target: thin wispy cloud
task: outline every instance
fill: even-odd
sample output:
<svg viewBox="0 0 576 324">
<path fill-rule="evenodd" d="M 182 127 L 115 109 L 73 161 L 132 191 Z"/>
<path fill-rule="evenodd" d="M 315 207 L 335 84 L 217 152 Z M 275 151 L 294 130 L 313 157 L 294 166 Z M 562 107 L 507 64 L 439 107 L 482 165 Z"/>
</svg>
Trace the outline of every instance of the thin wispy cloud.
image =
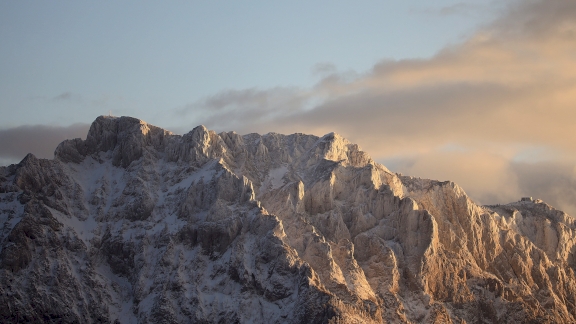
<svg viewBox="0 0 576 324">
<path fill-rule="evenodd" d="M 419 14 L 439 16 L 459 16 L 463 17 L 480 16 L 492 16 L 496 13 L 500 13 L 504 10 L 506 5 L 510 3 L 509 1 L 495 1 L 479 3 L 475 2 L 464 1 L 462 2 L 458 2 L 447 6 L 437 7 L 432 6 L 425 8 L 411 9 L 412 14 Z"/>
<path fill-rule="evenodd" d="M 269 123 L 276 124 L 278 120 L 281 120 L 303 109 L 311 96 L 310 92 L 302 91 L 296 88 L 286 88 L 278 87 L 273 89 L 263 90 L 254 89 L 238 90 L 229 90 L 221 92 L 213 96 L 208 97 L 201 101 L 187 106 L 174 112 L 178 116 L 186 116 L 193 114 L 202 118 L 202 122 L 217 130 L 225 130 L 238 129 L 238 125 L 265 125 Z"/>
<path fill-rule="evenodd" d="M 95 96 L 88 96 L 77 93 L 66 91 L 54 96 L 32 96 L 28 99 L 41 104 L 60 107 L 63 106 L 68 106 L 72 105 L 80 107 L 99 107 L 99 108 L 107 106 L 113 101 L 115 104 L 122 103 L 126 100 L 120 96 L 111 96 L 107 94 L 102 94 Z"/>
<path fill-rule="evenodd" d="M 318 76 L 325 77 L 332 74 L 337 73 L 337 68 L 335 64 L 331 63 L 316 63 L 311 69 L 312 74 Z"/>
<path fill-rule="evenodd" d="M 53 98 L 54 101 L 63 101 L 70 100 L 72 97 L 73 96 L 71 92 L 65 92 Z"/>
</svg>

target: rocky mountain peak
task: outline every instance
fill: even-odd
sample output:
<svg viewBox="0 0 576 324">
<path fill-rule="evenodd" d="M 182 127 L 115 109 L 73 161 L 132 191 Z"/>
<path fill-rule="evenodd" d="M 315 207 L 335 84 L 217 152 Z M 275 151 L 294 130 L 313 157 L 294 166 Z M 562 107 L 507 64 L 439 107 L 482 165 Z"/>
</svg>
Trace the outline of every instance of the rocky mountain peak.
<svg viewBox="0 0 576 324">
<path fill-rule="evenodd" d="M 328 144 L 325 151 L 324 156 L 325 159 L 333 161 L 342 162 L 346 165 L 357 166 L 357 167 L 375 163 L 374 162 L 367 153 L 363 152 L 357 144 L 353 144 L 343 137 L 336 133 L 332 132 L 323 136 L 320 140 Z"/>
<path fill-rule="evenodd" d="M 56 149 L 54 160 L 38 159 L 30 154 L 19 164 L 0 169 L 0 322 L 57 322 L 184 323 L 188 322 L 255 323 L 571 323 L 576 322 L 576 219 L 538 200 L 479 207 L 457 184 L 397 175 L 374 161 L 357 146 L 335 133 L 318 136 L 302 134 L 257 134 L 217 133 L 200 125 L 181 137 L 135 118 L 100 116 L 94 121 L 86 138 L 63 141 Z"/>
<path fill-rule="evenodd" d="M 86 156 L 112 151 L 114 165 L 118 165 L 125 167 L 142 156 L 151 148 L 157 149 L 166 145 L 166 137 L 172 136 L 172 133 L 161 128 L 149 124 L 136 118 L 130 117 L 125 117 L 99 116 L 92 124 L 85 140 L 78 139 L 68 140 L 61 143 L 57 148 L 55 152 L 55 158 L 65 162 L 81 162 Z"/>
</svg>

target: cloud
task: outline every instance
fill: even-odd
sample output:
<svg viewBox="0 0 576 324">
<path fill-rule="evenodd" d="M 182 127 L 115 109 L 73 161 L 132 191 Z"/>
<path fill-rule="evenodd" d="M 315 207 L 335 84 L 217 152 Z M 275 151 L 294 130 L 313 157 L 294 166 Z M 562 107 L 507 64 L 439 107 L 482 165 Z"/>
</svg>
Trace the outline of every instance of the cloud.
<svg viewBox="0 0 576 324">
<path fill-rule="evenodd" d="M 572 1 L 556 0 L 546 1 L 525 0 L 523 1 L 517 1 L 517 6 L 512 6 L 506 15 L 496 20 L 491 26 L 493 31 L 508 36 L 517 37 L 526 42 L 541 42 L 550 37 L 557 39 L 574 40 L 576 23 L 576 4 Z"/>
<path fill-rule="evenodd" d="M 0 129 L 0 137 L 3 141 L 0 141 L 0 165 L 6 165 L 12 163 L 17 163 L 29 153 L 32 153 L 40 158 L 53 158 L 53 153 L 58 144 L 66 139 L 77 138 L 85 138 L 90 125 L 86 124 L 74 124 L 66 127 L 39 125 L 27 125 L 6 129 Z"/>
<path fill-rule="evenodd" d="M 278 121 L 283 119 L 306 106 L 307 101 L 310 99 L 310 94 L 296 88 L 278 87 L 273 89 L 263 90 L 252 89 L 240 90 L 229 90 L 221 92 L 213 96 L 208 97 L 201 101 L 187 106 L 175 112 L 177 116 L 185 116 L 189 114 L 194 114 L 200 118 L 203 124 L 209 125 L 211 128 L 222 131 L 235 129 L 243 131 L 249 128 L 255 131 L 262 131 L 263 127 L 257 127 L 270 124 L 276 125 Z M 242 124 L 249 127 L 245 129 L 241 128 Z"/>
<path fill-rule="evenodd" d="M 332 63 L 318 63 L 313 66 L 311 70 L 312 74 L 321 76 L 326 77 L 327 75 L 331 75 L 337 72 L 337 67 Z"/>
<path fill-rule="evenodd" d="M 514 163 L 512 169 L 516 175 L 520 192 L 525 196 L 533 196 L 540 199 L 567 212 L 572 215 L 576 215 L 576 168 L 574 163 L 568 163 L 561 161 L 547 161 L 536 163 Z"/>
<path fill-rule="evenodd" d="M 505 203 L 516 200 L 520 197 L 521 191 L 518 185 L 518 176 L 511 167 L 510 160 L 499 154 L 482 150 L 434 150 L 403 160 L 395 161 L 394 168 L 400 172 L 407 175 L 436 179 L 443 181 L 448 180 L 454 181 L 464 188 L 467 193 L 479 203 Z"/>
<path fill-rule="evenodd" d="M 68 92 L 65 92 L 53 98 L 54 101 L 63 101 L 70 100 L 72 97 L 73 96 L 72 93 Z"/>
<path fill-rule="evenodd" d="M 461 184 L 472 197 L 482 203 L 501 202 L 515 200 L 521 195 L 543 197 L 576 213 L 576 208 L 568 202 L 574 197 L 574 181 L 560 180 L 571 174 L 576 162 L 576 138 L 574 130 L 576 94 L 576 2 L 561 0 L 533 1 L 511 1 L 505 12 L 491 23 L 479 29 L 461 43 L 448 46 L 429 59 L 384 60 L 365 73 L 338 73 L 333 66 L 320 64 L 315 68 L 323 78 L 311 89 L 272 88 L 226 91 L 191 105 L 179 113 L 196 115 L 206 126 L 220 130 L 235 130 L 241 133 L 273 131 L 286 133 L 299 132 L 322 134 L 334 131 L 359 144 L 377 160 L 392 163 L 392 169 L 424 177 L 449 179 Z M 447 13 L 470 10 L 471 6 L 464 3 L 446 9 Z"/>
<path fill-rule="evenodd" d="M 400 158 L 382 161 L 392 169 L 407 175 L 443 180 L 450 180 L 455 182 L 465 189 L 468 195 L 479 203 L 484 204 L 506 203 L 517 200 L 521 197 L 530 196 L 541 200 L 572 215 L 576 215 L 576 164 L 570 161 L 556 160 L 529 162 L 517 162 L 497 153 L 484 150 L 465 151 L 453 150 L 449 151 L 441 150 L 434 150 L 427 153 L 401 159 Z"/>
<path fill-rule="evenodd" d="M 511 1 L 491 1 L 489 2 L 480 4 L 476 2 L 459 2 L 440 7 L 430 7 L 422 9 L 412 9 L 411 12 L 417 14 L 421 14 L 439 16 L 439 17 L 456 15 L 465 17 L 474 16 L 492 16 L 503 11 L 505 5 Z"/>
<path fill-rule="evenodd" d="M 80 106 L 89 107 L 98 107 L 99 109 L 103 106 L 108 106 L 111 101 L 118 102 L 125 105 L 126 104 L 125 99 L 121 96 L 114 96 L 107 94 L 102 94 L 95 96 L 89 96 L 67 91 L 54 96 L 32 96 L 28 98 L 30 100 L 43 105 L 49 105 L 53 107 L 64 106 L 72 106 L 76 107 Z"/>
<path fill-rule="evenodd" d="M 438 12 L 442 15 L 460 15 L 464 14 L 465 15 L 469 15 L 478 12 L 478 10 L 484 8 L 480 6 L 473 4 L 462 2 L 458 2 L 460 3 L 453 4 L 449 6 L 442 7 Z"/>
</svg>

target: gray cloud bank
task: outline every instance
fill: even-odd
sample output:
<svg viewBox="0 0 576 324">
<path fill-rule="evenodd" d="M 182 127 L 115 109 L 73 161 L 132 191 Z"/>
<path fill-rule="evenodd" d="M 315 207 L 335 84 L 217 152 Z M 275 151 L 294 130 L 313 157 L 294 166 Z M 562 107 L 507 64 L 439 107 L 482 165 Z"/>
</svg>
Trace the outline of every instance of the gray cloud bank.
<svg viewBox="0 0 576 324">
<path fill-rule="evenodd" d="M 81 138 L 85 139 L 90 125 L 86 124 L 74 124 L 66 127 L 39 125 L 27 125 L 6 129 L 0 129 L 0 165 L 5 165 L 13 163 L 17 163 L 29 153 L 31 153 L 40 158 L 53 158 L 53 153 L 58 144 L 66 139 L 77 138 Z"/>
<path fill-rule="evenodd" d="M 364 74 L 335 72 L 332 66 L 325 64 L 316 68 L 323 78 L 310 89 L 294 88 L 252 89 L 225 91 L 192 104 L 177 112 L 178 116 L 195 117 L 208 127 L 218 130 L 235 130 L 240 133 L 272 131 L 286 133 L 300 132 L 319 134 L 335 131 L 360 145 L 375 158 L 394 170 L 407 174 L 457 182 L 475 199 L 482 203 L 504 203 L 526 195 L 542 198 L 556 206 L 576 215 L 574 169 L 576 162 L 576 134 L 574 130 L 576 113 L 576 2 L 561 0 L 533 1 L 511 1 L 505 12 L 491 23 L 481 28 L 460 44 L 448 46 L 429 59 L 412 59 L 380 62 Z"/>
</svg>

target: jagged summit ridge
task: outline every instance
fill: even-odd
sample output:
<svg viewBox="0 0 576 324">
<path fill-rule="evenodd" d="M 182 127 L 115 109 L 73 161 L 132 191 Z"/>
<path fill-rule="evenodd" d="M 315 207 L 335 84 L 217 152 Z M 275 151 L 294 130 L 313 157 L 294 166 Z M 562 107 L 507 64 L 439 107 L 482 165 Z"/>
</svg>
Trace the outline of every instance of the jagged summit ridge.
<svg viewBox="0 0 576 324">
<path fill-rule="evenodd" d="M 37 159 L 30 154 L 19 164 L 0 168 L 0 306 L 0 318 L 5 321 L 44 322 L 47 316 L 60 322 L 184 323 L 188 322 L 259 323 L 421 323 L 575 322 L 576 225 L 573 217 L 537 201 L 497 206 L 477 206 L 457 184 L 397 175 L 371 159 L 363 150 L 333 132 L 322 137 L 304 135 L 216 133 L 201 125 L 180 136 L 135 118 L 100 116 L 93 123 L 86 139 L 66 140 L 56 148 L 54 160 Z"/>
<path fill-rule="evenodd" d="M 168 155 L 168 160 L 173 161 L 181 159 L 185 161 L 193 160 L 194 156 L 186 156 L 191 145 L 196 145 L 198 149 L 206 155 L 214 154 L 221 155 L 229 151 L 230 147 L 254 144 L 259 153 L 265 153 L 268 148 L 264 142 L 278 146 L 282 143 L 292 144 L 296 137 L 304 137 L 307 142 L 313 141 L 325 145 L 325 152 L 315 152 L 322 153 L 323 158 L 334 161 L 345 161 L 349 163 L 363 163 L 362 159 L 368 159 L 364 162 L 373 162 L 369 157 L 359 150 L 358 146 L 349 142 L 336 133 L 329 133 L 321 138 L 311 135 L 297 134 L 289 135 L 287 140 L 285 135 L 270 133 L 263 136 L 256 134 L 241 136 L 233 132 L 217 134 L 202 125 L 198 126 L 183 136 L 175 135 L 171 132 L 149 124 L 141 120 L 130 117 L 120 117 L 100 116 L 92 124 L 85 141 L 79 139 L 67 140 L 60 144 L 55 152 L 55 157 L 65 162 L 72 161 L 79 162 L 78 159 L 92 154 L 111 150 L 115 152 L 114 156 L 121 155 L 114 160 L 115 165 L 121 165 L 126 168 L 131 162 L 140 158 L 144 150 L 152 148 Z M 204 151 L 214 145 L 213 152 Z M 181 145 L 185 148 L 178 150 Z M 262 137 L 266 138 L 261 142 Z"/>
</svg>

